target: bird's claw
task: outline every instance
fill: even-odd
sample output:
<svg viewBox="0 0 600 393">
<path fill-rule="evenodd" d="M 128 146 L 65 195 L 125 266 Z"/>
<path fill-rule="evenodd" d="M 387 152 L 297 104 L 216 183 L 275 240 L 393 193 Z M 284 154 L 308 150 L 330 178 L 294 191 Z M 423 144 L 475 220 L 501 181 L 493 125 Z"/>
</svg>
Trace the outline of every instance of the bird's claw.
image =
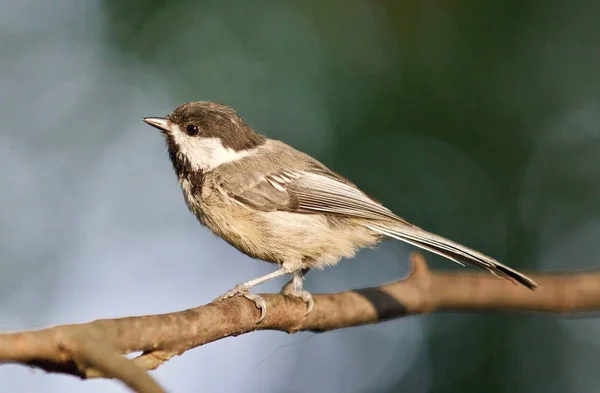
<svg viewBox="0 0 600 393">
<path fill-rule="evenodd" d="M 223 300 L 234 297 L 241 296 L 253 302 L 260 311 L 260 315 L 256 323 L 258 324 L 262 322 L 266 317 L 267 305 L 265 299 L 261 296 L 250 292 L 248 287 L 242 284 L 238 284 L 232 289 L 228 291 L 214 300 L 214 302 Z"/>
<path fill-rule="evenodd" d="M 309 292 L 305 290 L 296 290 L 293 285 L 290 283 L 285 285 L 282 289 L 281 294 L 287 295 L 299 298 L 305 303 L 307 304 L 307 315 L 313 310 L 314 306 L 314 302 L 313 295 Z"/>
<path fill-rule="evenodd" d="M 297 294 L 293 294 L 292 296 L 298 296 L 303 302 L 307 304 L 307 310 L 306 314 L 308 314 L 313 310 L 314 306 L 314 301 L 313 297 L 311 293 L 305 290 L 302 290 L 301 292 Z"/>
</svg>

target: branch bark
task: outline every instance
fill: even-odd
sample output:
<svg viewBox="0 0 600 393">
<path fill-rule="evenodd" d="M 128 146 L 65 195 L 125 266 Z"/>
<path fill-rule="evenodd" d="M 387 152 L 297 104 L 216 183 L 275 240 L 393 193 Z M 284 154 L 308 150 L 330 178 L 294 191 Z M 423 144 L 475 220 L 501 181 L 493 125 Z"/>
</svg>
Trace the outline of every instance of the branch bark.
<svg viewBox="0 0 600 393">
<path fill-rule="evenodd" d="M 242 298 L 234 298 L 182 311 L 165 314 L 98 320 L 89 323 L 57 326 L 41 330 L 0 334 L 0 362 L 28 365 L 52 372 L 69 374 L 84 378 L 118 378 L 136 392 L 156 393 L 164 392 L 144 370 L 154 370 L 171 358 L 193 348 L 230 336 L 235 336 L 257 330 L 275 330 L 288 332 L 305 331 L 321 332 L 436 311 L 533 311 L 563 314 L 600 310 L 600 272 L 586 272 L 566 274 L 535 274 L 529 275 L 542 287 L 535 292 L 485 273 L 460 271 L 454 272 L 433 272 L 429 270 L 423 257 L 416 253 L 411 257 L 413 270 L 406 279 L 381 286 L 331 294 L 314 295 L 314 310 L 305 316 L 306 305 L 297 299 L 278 294 L 264 294 L 268 307 L 267 317 L 261 324 L 256 324 L 259 312 L 252 303 Z M 122 355 L 139 351 L 143 353 L 131 361 Z"/>
</svg>

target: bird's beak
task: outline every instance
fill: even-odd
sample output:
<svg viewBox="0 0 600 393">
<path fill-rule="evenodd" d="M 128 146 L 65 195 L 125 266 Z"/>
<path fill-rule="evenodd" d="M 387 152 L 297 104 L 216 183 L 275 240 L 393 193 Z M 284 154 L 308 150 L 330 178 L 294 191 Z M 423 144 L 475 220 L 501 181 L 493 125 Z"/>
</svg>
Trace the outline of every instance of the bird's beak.
<svg viewBox="0 0 600 393">
<path fill-rule="evenodd" d="M 143 118 L 143 121 L 148 124 L 164 132 L 168 132 L 170 130 L 170 126 L 169 122 L 166 118 L 152 117 L 145 117 L 147 118 Z"/>
</svg>

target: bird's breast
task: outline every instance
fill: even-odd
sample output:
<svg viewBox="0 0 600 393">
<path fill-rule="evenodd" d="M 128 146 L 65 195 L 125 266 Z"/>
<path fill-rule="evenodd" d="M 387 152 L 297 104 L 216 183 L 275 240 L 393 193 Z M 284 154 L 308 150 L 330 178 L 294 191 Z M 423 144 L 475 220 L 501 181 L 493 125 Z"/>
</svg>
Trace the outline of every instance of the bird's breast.
<svg viewBox="0 0 600 393">
<path fill-rule="evenodd" d="M 204 224 L 204 219 L 202 196 L 202 192 L 195 187 L 190 179 L 184 179 L 179 180 L 180 184 L 186 204 L 191 212 Z"/>
<path fill-rule="evenodd" d="M 235 247 L 249 256 L 271 262 L 280 263 L 295 261 L 299 263 L 312 263 L 311 267 L 315 267 L 335 264 L 341 257 L 352 257 L 358 248 L 374 244 L 379 240 L 377 236 L 372 235 L 368 229 L 361 225 L 357 225 L 353 220 L 333 220 L 319 214 L 304 214 L 288 212 L 265 212 L 250 208 L 220 192 L 217 187 L 212 187 L 210 181 L 205 184 L 201 192 L 194 192 L 193 185 L 184 179 L 181 184 L 187 205 L 203 225 Z"/>
</svg>

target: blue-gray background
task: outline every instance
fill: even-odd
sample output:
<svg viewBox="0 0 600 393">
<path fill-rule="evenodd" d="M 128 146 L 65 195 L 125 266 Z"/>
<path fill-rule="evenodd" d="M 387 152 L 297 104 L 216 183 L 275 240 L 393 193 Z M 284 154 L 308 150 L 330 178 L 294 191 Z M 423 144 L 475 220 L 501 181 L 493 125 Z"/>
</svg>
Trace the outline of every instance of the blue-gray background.
<svg viewBox="0 0 600 393">
<path fill-rule="evenodd" d="M 143 116 L 161 116 L 187 100 L 214 100 L 232 105 L 256 130 L 307 151 L 350 178 L 402 216 L 422 226 L 482 250 L 515 267 L 527 270 L 577 270 L 597 267 L 600 257 L 600 26 L 598 1 L 448 1 L 408 2 L 347 0 L 314 2 L 240 1 L 201 2 L 34 0 L 0 0 L 0 328 L 4 331 L 122 316 L 173 311 L 205 303 L 239 282 L 270 271 L 273 266 L 249 259 L 203 229 L 186 210 L 159 133 L 141 122 Z M 224 340 L 190 351 L 151 373 L 171 392 L 583 392 L 599 390 L 600 323 L 593 319 L 565 319 L 533 314 L 445 315 L 423 316 L 323 334 L 262 332 Z M 407 272 L 408 246 L 392 241 L 328 270 L 309 273 L 306 287 L 315 292 L 338 291 L 401 279 Z M 1 366 L 2 392 L 122 392 L 125 388 L 115 381 L 83 381 L 15 366 Z M 435 268 L 460 268 L 428 255 Z M 283 280 L 260 287 L 261 291 L 277 291 Z"/>
</svg>

